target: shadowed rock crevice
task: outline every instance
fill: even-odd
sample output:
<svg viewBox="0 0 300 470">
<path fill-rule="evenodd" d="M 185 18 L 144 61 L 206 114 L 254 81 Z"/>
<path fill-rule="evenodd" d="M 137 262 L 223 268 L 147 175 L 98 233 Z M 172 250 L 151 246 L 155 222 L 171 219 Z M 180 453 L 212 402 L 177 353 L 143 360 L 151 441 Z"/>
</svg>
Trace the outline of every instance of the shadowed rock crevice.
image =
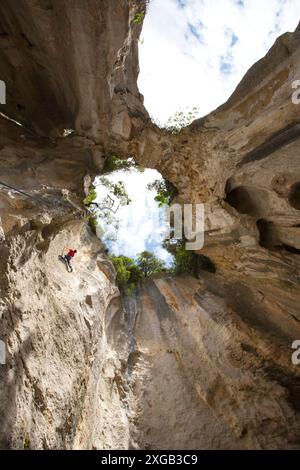
<svg viewBox="0 0 300 470">
<path fill-rule="evenodd" d="M 240 186 L 228 192 L 226 195 L 225 201 L 237 210 L 239 213 L 244 214 L 255 215 L 257 211 L 257 206 L 255 202 L 251 196 L 251 193 L 246 187 Z"/>
<path fill-rule="evenodd" d="M 298 121 L 296 124 L 292 124 L 288 126 L 284 129 L 278 132 L 267 141 L 258 148 L 253 150 L 243 157 L 242 161 L 237 165 L 240 166 L 255 161 L 261 160 L 267 157 L 275 151 L 286 145 L 294 140 L 299 139 L 300 129 L 300 124 Z"/>
<path fill-rule="evenodd" d="M 300 252 L 300 248 L 299 239 L 300 231 L 298 226 L 287 227 L 278 227 L 276 223 L 264 219 L 260 219 L 257 221 L 257 225 L 259 232 L 259 239 L 260 245 L 266 248 L 271 250 L 280 249 L 284 249 L 291 253 L 295 253 L 296 254 Z"/>
<path fill-rule="evenodd" d="M 259 231 L 260 237 L 260 245 L 268 249 L 274 249 L 276 246 L 277 241 L 276 237 L 275 237 L 272 229 L 274 226 L 274 224 L 263 219 L 259 219 L 261 220 L 258 220 L 257 225 Z"/>
<path fill-rule="evenodd" d="M 290 195 L 289 199 L 290 203 L 295 209 L 300 210 L 300 182 L 297 182 L 292 186 Z"/>
</svg>

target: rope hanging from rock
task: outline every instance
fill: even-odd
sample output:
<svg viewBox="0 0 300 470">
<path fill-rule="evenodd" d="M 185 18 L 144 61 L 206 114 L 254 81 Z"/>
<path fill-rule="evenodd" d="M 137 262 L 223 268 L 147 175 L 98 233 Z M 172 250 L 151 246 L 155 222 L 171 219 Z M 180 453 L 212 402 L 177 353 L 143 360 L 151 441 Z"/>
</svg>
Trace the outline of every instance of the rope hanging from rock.
<svg viewBox="0 0 300 470">
<path fill-rule="evenodd" d="M 20 189 L 18 189 L 1 181 L 0 180 L 0 185 L 1 185 L 19 193 L 28 197 L 34 199 L 38 201 L 46 204 L 49 205 L 49 202 L 46 201 L 40 198 L 27 193 L 24 191 Z"/>
</svg>

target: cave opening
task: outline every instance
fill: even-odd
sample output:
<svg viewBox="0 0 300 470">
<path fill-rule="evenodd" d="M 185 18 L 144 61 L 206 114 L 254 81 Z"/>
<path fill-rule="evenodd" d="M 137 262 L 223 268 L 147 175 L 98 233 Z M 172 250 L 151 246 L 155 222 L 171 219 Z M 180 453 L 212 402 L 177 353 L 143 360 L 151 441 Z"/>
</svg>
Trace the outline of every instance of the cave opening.
<svg viewBox="0 0 300 470">
<path fill-rule="evenodd" d="M 152 253 L 160 260 L 170 264 L 170 255 L 163 246 L 164 228 L 163 222 L 165 209 L 173 197 L 172 189 L 157 170 L 136 165 L 132 159 L 122 160 L 111 156 L 106 162 L 103 173 L 94 180 L 95 194 L 94 201 L 97 205 L 97 234 L 105 244 L 109 252 L 115 256 L 125 256 L 135 259 L 142 251 L 148 251 Z"/>
<path fill-rule="evenodd" d="M 255 215 L 257 209 L 256 205 L 247 188 L 243 186 L 239 186 L 233 189 L 229 189 L 231 184 L 227 184 L 225 190 L 226 196 L 224 200 L 238 211 L 238 212 L 242 214 Z"/>
<path fill-rule="evenodd" d="M 88 210 L 89 222 L 97 236 L 106 247 L 106 251 L 114 265 L 117 275 L 117 282 L 120 288 L 127 292 L 132 288 L 142 279 L 160 273 L 176 274 L 195 273 L 195 262 L 197 255 L 185 249 L 185 240 L 174 239 L 167 215 L 167 210 L 172 203 L 178 192 L 175 186 L 164 178 L 157 170 L 137 165 L 132 158 L 127 159 L 121 159 L 115 156 L 111 156 L 106 159 L 102 173 L 96 177 L 84 202 Z M 197 263 L 198 271 L 202 263 Z"/>
</svg>

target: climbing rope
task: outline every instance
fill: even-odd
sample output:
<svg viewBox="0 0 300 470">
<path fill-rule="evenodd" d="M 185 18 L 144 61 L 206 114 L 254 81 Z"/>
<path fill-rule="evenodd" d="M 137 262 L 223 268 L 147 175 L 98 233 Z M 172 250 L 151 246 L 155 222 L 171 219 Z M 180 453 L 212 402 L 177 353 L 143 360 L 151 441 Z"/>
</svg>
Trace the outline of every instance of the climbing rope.
<svg viewBox="0 0 300 470">
<path fill-rule="evenodd" d="M 41 198 L 37 196 L 33 196 L 33 195 L 26 192 L 20 189 L 16 188 L 1 181 L 0 180 L 0 185 L 1 185 L 18 193 L 35 200 L 39 202 L 48 206 L 48 207 L 51 206 L 57 205 L 57 202 L 53 203 L 55 202 L 52 203 Z M 69 200 L 68 200 L 64 202 L 66 202 L 73 207 L 74 207 L 79 211 L 83 212 L 83 210 L 78 206 L 71 201 Z"/>
<path fill-rule="evenodd" d="M 34 196 L 25 192 L 25 191 L 18 189 L 1 181 L 0 180 L 0 185 L 1 185 L 10 189 L 18 193 L 26 196 L 32 199 L 34 199 L 42 203 L 49 205 L 49 202 L 42 199 L 36 196 Z"/>
<path fill-rule="evenodd" d="M 16 188 L 1 181 L 0 180 L 0 185 L 12 190 L 20 194 L 35 200 L 43 204 L 49 206 L 47 207 L 55 206 L 57 207 L 58 202 L 50 202 L 43 199 L 37 196 L 34 196 L 20 189 Z M 64 200 L 63 202 L 66 203 L 70 206 L 74 207 L 77 211 L 77 213 L 85 213 L 85 211 L 80 207 L 76 204 L 69 200 Z M 60 199 L 59 203 L 63 208 L 63 204 L 64 205 L 61 200 Z"/>
</svg>

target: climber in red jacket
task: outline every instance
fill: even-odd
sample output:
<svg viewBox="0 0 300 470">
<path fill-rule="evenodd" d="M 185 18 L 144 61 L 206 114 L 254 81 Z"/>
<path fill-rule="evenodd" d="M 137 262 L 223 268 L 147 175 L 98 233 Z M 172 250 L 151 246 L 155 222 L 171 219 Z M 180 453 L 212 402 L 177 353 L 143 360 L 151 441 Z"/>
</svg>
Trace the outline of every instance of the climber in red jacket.
<svg viewBox="0 0 300 470">
<path fill-rule="evenodd" d="M 77 252 L 76 248 L 75 250 L 74 250 L 70 248 L 66 248 L 66 246 L 63 251 L 66 252 L 64 251 L 68 250 L 66 255 L 63 256 L 59 256 L 59 258 L 65 262 L 69 271 L 72 272 L 71 260 L 75 255 Z"/>
<path fill-rule="evenodd" d="M 70 265 L 71 258 L 73 258 L 77 252 L 76 248 L 75 250 L 73 250 L 69 248 L 68 247 L 68 252 L 66 256 L 65 254 L 65 258 Z"/>
</svg>

